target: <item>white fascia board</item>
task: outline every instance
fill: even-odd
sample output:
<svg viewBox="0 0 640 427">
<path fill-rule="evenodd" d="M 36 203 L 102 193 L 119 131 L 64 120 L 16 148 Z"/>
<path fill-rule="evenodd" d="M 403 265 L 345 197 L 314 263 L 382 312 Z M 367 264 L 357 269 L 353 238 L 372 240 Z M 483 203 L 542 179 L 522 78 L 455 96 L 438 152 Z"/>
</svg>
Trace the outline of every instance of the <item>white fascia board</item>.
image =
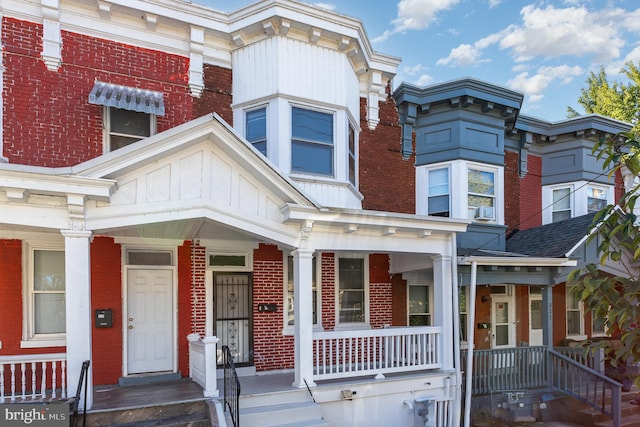
<svg viewBox="0 0 640 427">
<path fill-rule="evenodd" d="M 83 195 L 93 199 L 108 200 L 115 190 L 116 182 L 112 180 L 82 177 L 67 175 L 60 175 L 56 169 L 50 169 L 48 174 L 41 168 L 35 168 L 30 171 L 28 166 L 23 166 L 18 170 L 9 170 L 13 165 L 6 164 L 0 166 L 0 188 L 23 189 L 33 193 L 52 195 L 66 195 L 70 194 Z"/>
<path fill-rule="evenodd" d="M 430 217 L 399 213 L 362 210 L 336 210 L 326 209 L 318 210 L 303 206 L 285 205 L 281 210 L 285 220 L 297 222 L 308 221 L 338 225 L 346 225 L 353 224 L 358 226 L 393 227 L 406 231 L 434 231 L 448 233 L 460 233 L 465 232 L 470 221 L 461 219 L 452 219 L 442 220 Z"/>
<path fill-rule="evenodd" d="M 568 258 L 524 257 L 494 257 L 472 256 L 467 256 L 465 257 L 459 257 L 458 262 L 459 265 L 470 265 L 475 262 L 478 265 L 505 266 L 525 266 L 556 267 L 568 267 L 577 266 L 577 260 Z"/>
</svg>

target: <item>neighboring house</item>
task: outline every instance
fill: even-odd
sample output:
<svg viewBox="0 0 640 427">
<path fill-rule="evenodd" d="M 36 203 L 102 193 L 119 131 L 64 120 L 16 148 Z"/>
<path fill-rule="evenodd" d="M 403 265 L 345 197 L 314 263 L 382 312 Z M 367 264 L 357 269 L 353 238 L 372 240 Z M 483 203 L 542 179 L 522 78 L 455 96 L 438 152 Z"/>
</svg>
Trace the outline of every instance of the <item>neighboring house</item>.
<svg viewBox="0 0 640 427">
<path fill-rule="evenodd" d="M 338 424 L 364 416 L 382 426 L 411 420 L 414 398 L 444 403 L 438 407 L 453 426 L 460 411 L 455 236 L 467 229 L 467 217 L 430 216 L 415 207 L 414 162 L 402 157 L 397 109 L 388 92 L 400 59 L 373 51 L 361 21 L 291 0 L 264 0 L 227 15 L 178 0 L 87 2 L 87 0 L 5 2 L 0 10 L 2 42 L 0 155 L 0 353 L 2 398 L 31 386 L 29 370 L 42 368 L 23 361 L 41 360 L 48 378 L 76 386 L 83 359 L 91 360 L 87 405 L 91 408 L 93 386 L 133 382 L 154 375 L 173 379 L 191 375 L 188 336 L 218 337 L 220 346 L 227 345 L 244 374 L 293 371 L 295 388 L 312 387 L 324 379 L 345 380 L 364 375 L 370 381 L 354 406 L 342 395 L 325 396 L 326 418 Z M 392 388 L 372 377 L 421 370 L 423 377 L 396 377 Z"/>
</svg>

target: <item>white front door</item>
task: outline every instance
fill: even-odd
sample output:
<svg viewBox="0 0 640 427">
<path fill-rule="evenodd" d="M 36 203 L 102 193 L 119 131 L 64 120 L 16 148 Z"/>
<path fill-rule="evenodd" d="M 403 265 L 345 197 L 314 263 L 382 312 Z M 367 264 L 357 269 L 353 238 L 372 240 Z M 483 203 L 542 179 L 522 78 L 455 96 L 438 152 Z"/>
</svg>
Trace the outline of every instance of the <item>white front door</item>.
<svg viewBox="0 0 640 427">
<path fill-rule="evenodd" d="M 513 298 L 507 295 L 492 295 L 492 348 L 503 348 L 515 346 L 515 316 Z"/>
<path fill-rule="evenodd" d="M 127 330 L 127 368 L 128 374 L 133 374 L 168 371 L 173 370 L 174 360 L 173 318 L 172 314 L 173 300 L 173 271 L 158 269 L 129 269 L 127 273 L 127 306 L 125 322 Z"/>
<path fill-rule="evenodd" d="M 529 286 L 529 345 L 534 346 L 541 346 L 543 343 L 542 316 L 542 298 L 541 287 L 537 286 Z"/>
</svg>

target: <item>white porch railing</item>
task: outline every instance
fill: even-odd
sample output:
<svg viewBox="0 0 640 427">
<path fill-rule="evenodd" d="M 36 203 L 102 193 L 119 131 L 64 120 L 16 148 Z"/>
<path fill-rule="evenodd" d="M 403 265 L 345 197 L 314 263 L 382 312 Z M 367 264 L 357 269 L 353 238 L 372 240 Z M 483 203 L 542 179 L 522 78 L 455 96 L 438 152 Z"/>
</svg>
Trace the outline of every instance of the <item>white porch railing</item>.
<svg viewBox="0 0 640 427">
<path fill-rule="evenodd" d="M 0 356 L 0 403 L 30 400 L 65 399 L 67 395 L 66 384 L 66 353 L 57 353 L 55 354 L 41 354 L 6 356 Z"/>
<path fill-rule="evenodd" d="M 415 327 L 323 332 L 317 332 L 313 334 L 314 357 L 313 380 L 320 380 L 345 377 L 372 375 L 383 375 L 388 373 L 441 368 L 442 364 L 441 355 L 441 327 Z"/>
<path fill-rule="evenodd" d="M 200 337 L 199 334 L 190 334 L 187 338 L 189 341 L 189 370 L 192 380 L 202 387 L 204 396 L 209 397 L 219 397 L 219 392 L 217 388 L 216 367 L 216 359 L 218 338 L 214 336 L 208 337 Z"/>
</svg>

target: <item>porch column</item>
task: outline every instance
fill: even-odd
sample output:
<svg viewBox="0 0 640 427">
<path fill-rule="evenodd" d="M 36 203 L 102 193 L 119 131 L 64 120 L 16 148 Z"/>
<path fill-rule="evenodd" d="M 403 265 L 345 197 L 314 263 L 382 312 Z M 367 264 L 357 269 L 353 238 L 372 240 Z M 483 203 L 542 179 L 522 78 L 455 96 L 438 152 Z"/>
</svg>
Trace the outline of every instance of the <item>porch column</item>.
<svg viewBox="0 0 640 427">
<path fill-rule="evenodd" d="M 90 244 L 91 232 L 78 230 L 60 230 L 65 239 L 65 265 L 66 329 L 67 379 L 67 389 L 68 395 L 75 395 L 83 361 L 92 359 L 92 336 L 91 331 L 92 327 L 90 277 Z M 93 399 L 92 392 L 92 377 L 90 368 L 87 383 L 87 409 L 91 408 Z M 80 406 L 84 404 L 84 392 L 83 390 Z"/>
<path fill-rule="evenodd" d="M 434 304 L 433 313 L 434 325 L 438 325 L 442 327 L 441 343 L 442 342 L 440 358 L 442 365 L 442 369 L 454 369 L 454 341 L 453 318 L 454 308 L 452 307 L 453 295 L 453 280 L 451 272 L 452 256 L 437 255 L 432 257 L 433 262 L 434 282 Z"/>
<path fill-rule="evenodd" d="M 295 365 L 294 386 L 300 388 L 315 386 L 313 379 L 313 335 L 312 300 L 312 262 L 313 250 L 305 249 L 298 249 L 292 252 L 293 257 L 294 279 L 294 361 Z"/>
<path fill-rule="evenodd" d="M 553 288 L 552 286 L 542 286 L 542 319 L 543 341 L 543 345 L 553 350 L 553 298 L 552 294 Z"/>
</svg>

